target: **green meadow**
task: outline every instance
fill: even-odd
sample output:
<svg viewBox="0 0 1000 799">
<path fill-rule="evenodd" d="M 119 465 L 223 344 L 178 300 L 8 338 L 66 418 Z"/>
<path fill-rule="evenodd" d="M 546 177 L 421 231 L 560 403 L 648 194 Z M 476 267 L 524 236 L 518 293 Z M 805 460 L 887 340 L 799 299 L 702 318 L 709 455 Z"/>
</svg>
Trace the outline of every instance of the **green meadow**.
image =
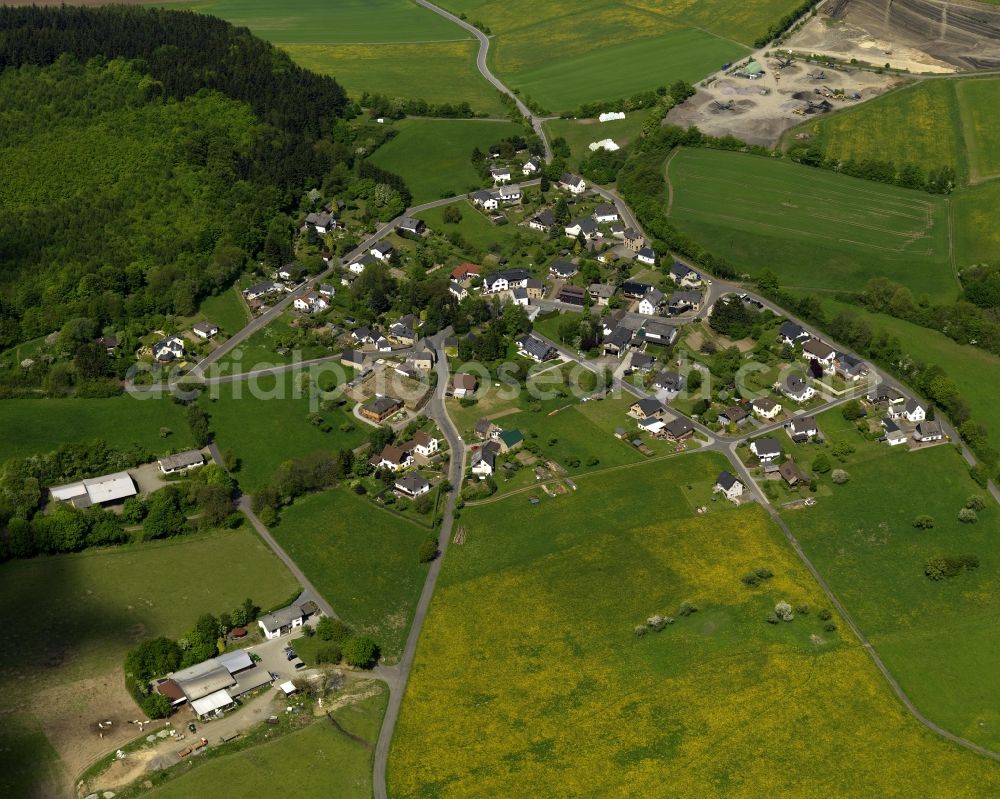
<svg viewBox="0 0 1000 799">
<path fill-rule="evenodd" d="M 456 195 L 484 186 L 471 161 L 472 150 L 478 148 L 485 153 L 489 146 L 513 135 L 523 135 L 525 129 L 520 123 L 472 120 L 426 119 L 414 118 L 394 123 L 399 134 L 374 152 L 369 160 L 378 166 L 402 176 L 413 194 L 415 203 Z"/>
<path fill-rule="evenodd" d="M 909 287 L 916 294 L 927 292 L 942 300 L 956 297 L 960 288 L 949 261 L 947 201 L 924 193 L 852 178 L 783 161 L 725 151 L 681 149 L 669 163 L 667 178 L 674 191 L 668 217 L 677 227 L 738 268 L 753 274 L 765 269 L 772 270 L 784 286 L 806 289 L 860 290 L 871 277 L 884 276 Z"/>
<path fill-rule="evenodd" d="M 1000 597 L 993 589 L 1000 573 L 1000 515 L 995 501 L 967 476 L 967 466 L 952 447 L 945 445 L 913 452 L 865 440 L 837 409 L 818 417 L 819 426 L 830 445 L 846 441 L 857 450 L 841 465 L 850 475 L 849 483 L 837 486 L 822 478 L 816 506 L 785 512 L 784 517 L 807 552 L 921 712 L 949 730 L 995 750 L 1000 744 L 1000 684 L 984 676 L 1000 673 Z M 931 556 L 976 554 L 982 562 L 977 570 L 935 583 L 924 575 L 924 565 Z M 975 524 L 959 522 L 958 513 L 971 495 L 983 496 L 988 503 Z M 823 447 L 792 447 L 797 460 L 807 466 Z M 932 530 L 915 530 L 912 520 L 922 513 L 935 519 Z"/>
</svg>

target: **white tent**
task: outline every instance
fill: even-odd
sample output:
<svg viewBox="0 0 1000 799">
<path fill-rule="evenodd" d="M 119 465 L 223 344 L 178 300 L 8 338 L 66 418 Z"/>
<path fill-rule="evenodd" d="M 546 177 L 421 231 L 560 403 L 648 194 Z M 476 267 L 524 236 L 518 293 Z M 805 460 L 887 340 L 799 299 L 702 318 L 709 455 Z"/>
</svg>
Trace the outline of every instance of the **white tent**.
<svg viewBox="0 0 1000 799">
<path fill-rule="evenodd" d="M 612 152 L 616 151 L 620 149 L 618 145 L 612 139 L 608 138 L 597 142 L 592 142 L 589 146 L 589 150 L 594 151 L 601 149 Z"/>
<path fill-rule="evenodd" d="M 199 718 L 205 716 L 218 710 L 227 708 L 232 706 L 235 703 L 229 693 L 224 688 L 195 701 L 191 702 L 191 707 Z"/>
<path fill-rule="evenodd" d="M 280 684 L 279 689 L 287 696 L 291 695 L 297 692 L 297 688 L 295 686 L 292 681 L 287 681 Z"/>
<path fill-rule="evenodd" d="M 609 121 L 625 119 L 625 113 L 621 112 L 605 112 L 600 114 L 598 118 L 600 122 L 605 122 Z"/>
</svg>

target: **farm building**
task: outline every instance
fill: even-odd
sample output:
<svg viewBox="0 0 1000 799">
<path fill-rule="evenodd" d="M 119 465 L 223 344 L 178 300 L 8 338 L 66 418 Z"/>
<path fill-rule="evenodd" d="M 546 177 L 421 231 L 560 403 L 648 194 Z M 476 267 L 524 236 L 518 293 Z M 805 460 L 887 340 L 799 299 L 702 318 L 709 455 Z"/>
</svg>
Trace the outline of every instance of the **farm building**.
<svg viewBox="0 0 1000 799">
<path fill-rule="evenodd" d="M 289 633 L 294 629 L 302 626 L 311 613 L 310 602 L 302 605 L 294 604 L 261 616 L 258 620 L 258 624 L 268 641 Z"/>
<path fill-rule="evenodd" d="M 80 508 L 117 502 L 136 495 L 137 491 L 134 481 L 127 471 L 81 480 L 73 483 L 51 487 L 49 491 L 52 498 L 61 501 L 70 503 L 76 507 Z"/>
<path fill-rule="evenodd" d="M 164 474 L 169 474 L 182 473 L 194 468 L 202 466 L 205 462 L 203 453 L 199 450 L 190 450 L 167 456 L 158 460 L 158 464 L 160 471 Z"/>
<path fill-rule="evenodd" d="M 377 423 L 380 423 L 402 409 L 403 403 L 401 400 L 387 396 L 378 396 L 362 406 L 359 412 L 365 418 Z"/>
</svg>

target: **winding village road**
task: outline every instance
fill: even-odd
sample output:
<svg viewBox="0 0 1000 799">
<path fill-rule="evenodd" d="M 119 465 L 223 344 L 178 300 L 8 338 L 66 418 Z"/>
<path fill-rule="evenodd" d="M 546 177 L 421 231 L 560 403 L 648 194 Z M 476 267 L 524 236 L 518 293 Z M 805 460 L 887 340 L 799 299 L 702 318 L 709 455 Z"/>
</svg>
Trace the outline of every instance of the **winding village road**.
<svg viewBox="0 0 1000 799">
<path fill-rule="evenodd" d="M 455 502 L 460 493 L 465 467 L 465 445 L 448 415 L 444 400 L 450 373 L 442 342 L 447 331 L 442 331 L 430 341 L 436 353 L 437 385 L 424 411 L 439 427 L 449 445 L 448 493 L 439 534 L 439 556 L 430 564 L 399 665 L 377 667 L 372 675 L 388 683 L 390 698 L 373 757 L 373 789 L 376 799 L 388 799 L 386 772 L 392 739 L 419 640 L 452 533 Z M 915 706 L 851 616 L 803 550 L 779 512 L 769 502 L 754 477 L 738 457 L 735 446 L 747 436 L 719 436 L 695 420 L 687 420 L 709 443 L 690 452 L 710 450 L 723 454 L 731 463 L 736 474 L 784 532 L 791 546 L 907 710 L 923 726 L 958 745 L 992 759 L 1000 760 L 1000 755 L 951 732 L 925 717 Z M 253 320 L 194 367 L 192 374 L 207 383 L 222 383 L 306 367 L 340 358 L 334 355 L 291 364 L 266 367 L 243 374 L 221 376 L 205 374 L 212 365 L 278 317 L 307 286 L 303 282 L 262 315 Z M 544 119 L 533 114 L 517 95 L 492 74 L 487 65 L 490 37 L 465 21 L 425 0 L 414 1 L 467 30 L 480 42 L 476 65 L 485 79 L 513 100 L 521 114 L 528 120 L 543 142 L 546 161 L 552 161 L 552 152 L 543 127 Z M 242 497 L 239 506 L 266 543 L 301 582 L 304 599 L 313 599 L 326 614 L 336 616 L 334 608 L 325 600 L 253 512 L 248 497 Z M 359 256 L 394 229 L 401 218 L 460 200 L 465 195 L 440 199 L 408 208 L 401 217 L 389 221 L 344 257 L 344 262 Z M 716 279 L 711 283 L 698 317 L 704 319 L 712 305 L 725 294 L 746 292 L 745 286 Z M 616 206 L 624 224 L 643 232 L 630 208 L 614 190 L 594 185 L 592 190 Z M 797 323 L 815 336 L 817 331 L 773 303 L 750 292 L 764 307 Z M 546 339 L 566 359 L 580 363 L 585 368 L 596 371 L 600 367 L 557 343 Z M 877 380 L 911 395 L 910 391 L 891 376 L 871 366 Z M 639 397 L 649 396 L 643 389 L 616 378 L 615 387 Z M 847 393 L 812 411 L 818 413 L 854 398 L 857 394 Z M 783 421 L 755 429 L 754 436 L 781 428 Z M 326 278 L 340 266 L 336 260 L 317 278 Z M 955 441 L 960 441 L 945 420 L 941 420 L 946 433 Z M 976 460 L 963 445 L 963 456 L 971 465 Z M 1000 503 L 1000 491 L 990 483 L 990 492 Z M 221 464 L 221 455 L 213 444 L 212 455 Z M 542 302 L 543 307 L 560 307 L 558 303 Z M 536 185 L 539 180 L 531 180 L 520 185 Z"/>
</svg>

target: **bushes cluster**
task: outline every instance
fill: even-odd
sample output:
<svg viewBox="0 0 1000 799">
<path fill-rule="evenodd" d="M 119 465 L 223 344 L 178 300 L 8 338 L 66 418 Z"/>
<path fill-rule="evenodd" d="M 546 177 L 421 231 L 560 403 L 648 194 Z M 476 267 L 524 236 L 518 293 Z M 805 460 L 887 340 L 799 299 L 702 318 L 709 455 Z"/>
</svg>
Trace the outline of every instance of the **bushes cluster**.
<svg viewBox="0 0 1000 799">
<path fill-rule="evenodd" d="M 924 573 L 930 580 L 937 581 L 954 577 L 963 572 L 975 570 L 979 567 L 980 563 L 978 556 L 970 554 L 956 556 L 944 555 L 929 558 L 925 565 Z"/>
<path fill-rule="evenodd" d="M 371 668 L 377 663 L 379 656 L 379 649 L 377 644 L 367 636 L 357 634 L 350 626 L 340 620 L 329 617 L 322 617 L 316 625 L 316 636 L 326 643 L 317 650 L 317 661 L 323 663 L 338 663 L 342 661 L 352 666 L 360 668 Z"/>
<path fill-rule="evenodd" d="M 763 581 L 770 580 L 773 576 L 773 572 L 764 566 L 746 574 L 741 577 L 741 582 L 748 587 L 756 587 Z"/>
</svg>

